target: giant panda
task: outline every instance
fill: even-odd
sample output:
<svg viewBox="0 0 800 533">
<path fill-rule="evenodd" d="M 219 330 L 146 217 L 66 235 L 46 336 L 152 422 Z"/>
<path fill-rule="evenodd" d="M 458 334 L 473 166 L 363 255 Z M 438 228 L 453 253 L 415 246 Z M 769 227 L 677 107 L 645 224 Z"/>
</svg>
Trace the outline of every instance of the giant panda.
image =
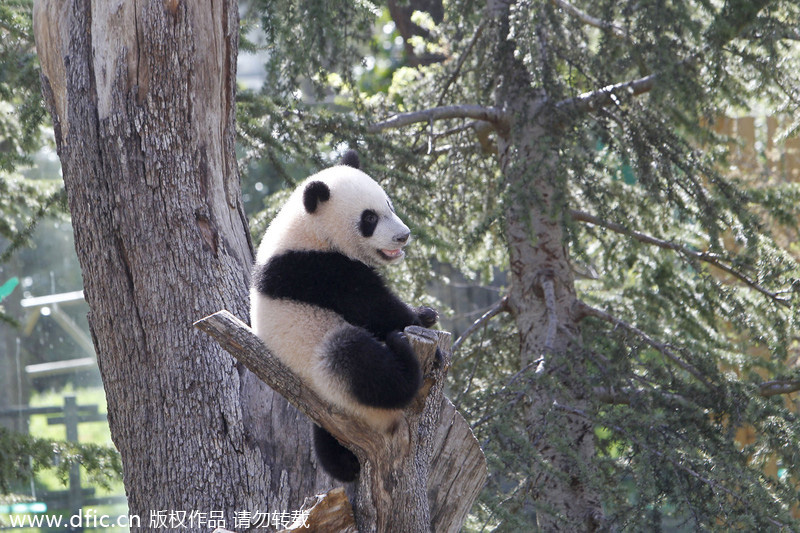
<svg viewBox="0 0 800 533">
<path fill-rule="evenodd" d="M 411 236 L 409 229 L 395 213 L 391 200 L 380 186 L 359 168 L 359 157 L 354 151 L 348 151 L 339 165 L 320 171 L 300 184 L 270 224 L 259 246 L 252 278 L 251 297 L 251 326 L 271 351 L 324 399 L 361 419 L 378 431 L 392 432 L 403 408 L 408 405 L 420 388 L 422 379 L 419 362 L 402 330 L 411 324 L 430 328 L 437 320 L 437 313 L 429 307 L 413 308 L 402 302 L 387 286 L 376 268 L 400 262 Z M 356 479 L 360 468 L 356 457 L 325 430 L 314 425 L 314 446 L 321 466 L 336 479 L 347 482 Z"/>
</svg>

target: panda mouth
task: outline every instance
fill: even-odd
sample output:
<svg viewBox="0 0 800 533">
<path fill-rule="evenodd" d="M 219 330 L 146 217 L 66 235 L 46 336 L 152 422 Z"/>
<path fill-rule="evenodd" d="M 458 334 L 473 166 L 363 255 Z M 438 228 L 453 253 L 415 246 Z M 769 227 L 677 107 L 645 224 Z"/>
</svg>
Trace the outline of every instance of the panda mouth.
<svg viewBox="0 0 800 533">
<path fill-rule="evenodd" d="M 400 259 L 404 256 L 404 252 L 401 247 L 397 249 L 379 249 L 378 252 L 380 256 L 384 259 L 388 261 L 392 261 Z"/>
</svg>

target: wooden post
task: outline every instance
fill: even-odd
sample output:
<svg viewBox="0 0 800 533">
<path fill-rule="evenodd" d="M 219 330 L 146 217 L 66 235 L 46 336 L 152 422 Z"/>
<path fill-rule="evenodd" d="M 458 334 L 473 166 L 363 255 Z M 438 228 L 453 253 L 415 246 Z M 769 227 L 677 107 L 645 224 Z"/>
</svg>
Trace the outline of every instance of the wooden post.
<svg viewBox="0 0 800 533">
<path fill-rule="evenodd" d="M 74 464 L 70 466 L 69 477 L 69 485 L 67 495 L 68 507 L 72 516 L 78 515 L 83 507 L 83 495 L 81 485 L 80 464 Z M 78 443 L 78 432 L 79 414 L 77 400 L 74 395 L 68 395 L 64 397 L 64 423 L 66 430 L 66 441 L 75 443 Z M 84 527 L 80 526 L 70 531 L 82 532 Z"/>
</svg>

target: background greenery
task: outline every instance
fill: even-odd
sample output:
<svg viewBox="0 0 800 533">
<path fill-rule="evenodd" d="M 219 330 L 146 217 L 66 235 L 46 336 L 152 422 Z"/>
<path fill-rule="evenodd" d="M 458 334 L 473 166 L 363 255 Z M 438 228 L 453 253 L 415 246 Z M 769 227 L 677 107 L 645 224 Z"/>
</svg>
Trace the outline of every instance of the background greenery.
<svg viewBox="0 0 800 533">
<path fill-rule="evenodd" d="M 772 379 L 796 387 L 798 377 L 797 308 L 797 182 L 773 165 L 762 133 L 748 167 L 737 157 L 746 147 L 718 125 L 725 116 L 779 116 L 781 127 L 771 134 L 777 143 L 798 133 L 799 8 L 795 1 L 611 1 L 427 2 L 414 0 L 383 5 L 343 2 L 254 2 L 250 15 L 265 28 L 269 75 L 262 91 L 242 94 L 239 119 L 243 148 L 252 158 L 320 169 L 347 146 L 361 149 L 363 166 L 387 188 L 417 237 L 403 269 L 387 272 L 413 301 L 438 296 L 446 327 L 458 333 L 506 294 L 507 245 L 503 215 L 510 201 L 521 193 L 535 203 L 538 174 L 531 168 L 526 191 L 512 190 L 499 162 L 497 139 L 472 119 L 430 122 L 376 132 L 368 127 L 391 115 L 450 105 L 494 106 L 503 79 L 520 73 L 498 70 L 502 53 L 511 47 L 516 66 L 529 78 L 536 105 L 556 106 L 609 85 L 656 76 L 651 88 L 639 94 L 619 90 L 606 104 L 564 115 L 540 148 L 558 156 L 548 183 L 563 194 L 561 216 L 580 300 L 601 311 L 581 321 L 581 350 L 588 372 L 579 386 L 590 407 L 578 413 L 595 427 L 597 454 L 590 463 L 580 463 L 579 483 L 600 494 L 608 528 L 624 530 L 773 530 L 797 528 L 798 470 L 797 394 L 764 396 L 761 385 Z M 545 495 L 531 481 L 546 468 L 535 442 L 548 442 L 569 456 L 576 444 L 564 438 L 556 408 L 541 427 L 523 427 L 531 390 L 558 390 L 560 382 L 543 383 L 520 357 L 516 324 L 503 312 L 477 329 L 455 352 L 449 393 L 472 423 L 490 462 L 490 480 L 469 524 L 476 529 L 535 530 L 537 513 L 550 513 Z M 503 11 L 509 5 L 506 33 L 498 36 L 491 10 Z M 299 176 L 276 165 L 276 174 L 289 184 Z"/>
</svg>

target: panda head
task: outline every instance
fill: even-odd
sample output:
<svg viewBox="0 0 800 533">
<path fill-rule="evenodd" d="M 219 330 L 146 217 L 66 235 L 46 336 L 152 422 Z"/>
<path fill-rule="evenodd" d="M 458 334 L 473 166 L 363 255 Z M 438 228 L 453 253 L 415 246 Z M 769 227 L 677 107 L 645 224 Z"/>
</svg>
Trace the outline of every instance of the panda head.
<svg viewBox="0 0 800 533">
<path fill-rule="evenodd" d="M 319 241 L 331 248 L 351 258 L 372 266 L 380 266 L 401 260 L 404 255 L 403 247 L 410 241 L 410 230 L 396 214 L 390 199 L 381 187 L 371 178 L 359 169 L 358 156 L 352 150 L 343 157 L 342 164 L 322 171 L 308 179 L 301 186 L 305 222 Z"/>
</svg>

